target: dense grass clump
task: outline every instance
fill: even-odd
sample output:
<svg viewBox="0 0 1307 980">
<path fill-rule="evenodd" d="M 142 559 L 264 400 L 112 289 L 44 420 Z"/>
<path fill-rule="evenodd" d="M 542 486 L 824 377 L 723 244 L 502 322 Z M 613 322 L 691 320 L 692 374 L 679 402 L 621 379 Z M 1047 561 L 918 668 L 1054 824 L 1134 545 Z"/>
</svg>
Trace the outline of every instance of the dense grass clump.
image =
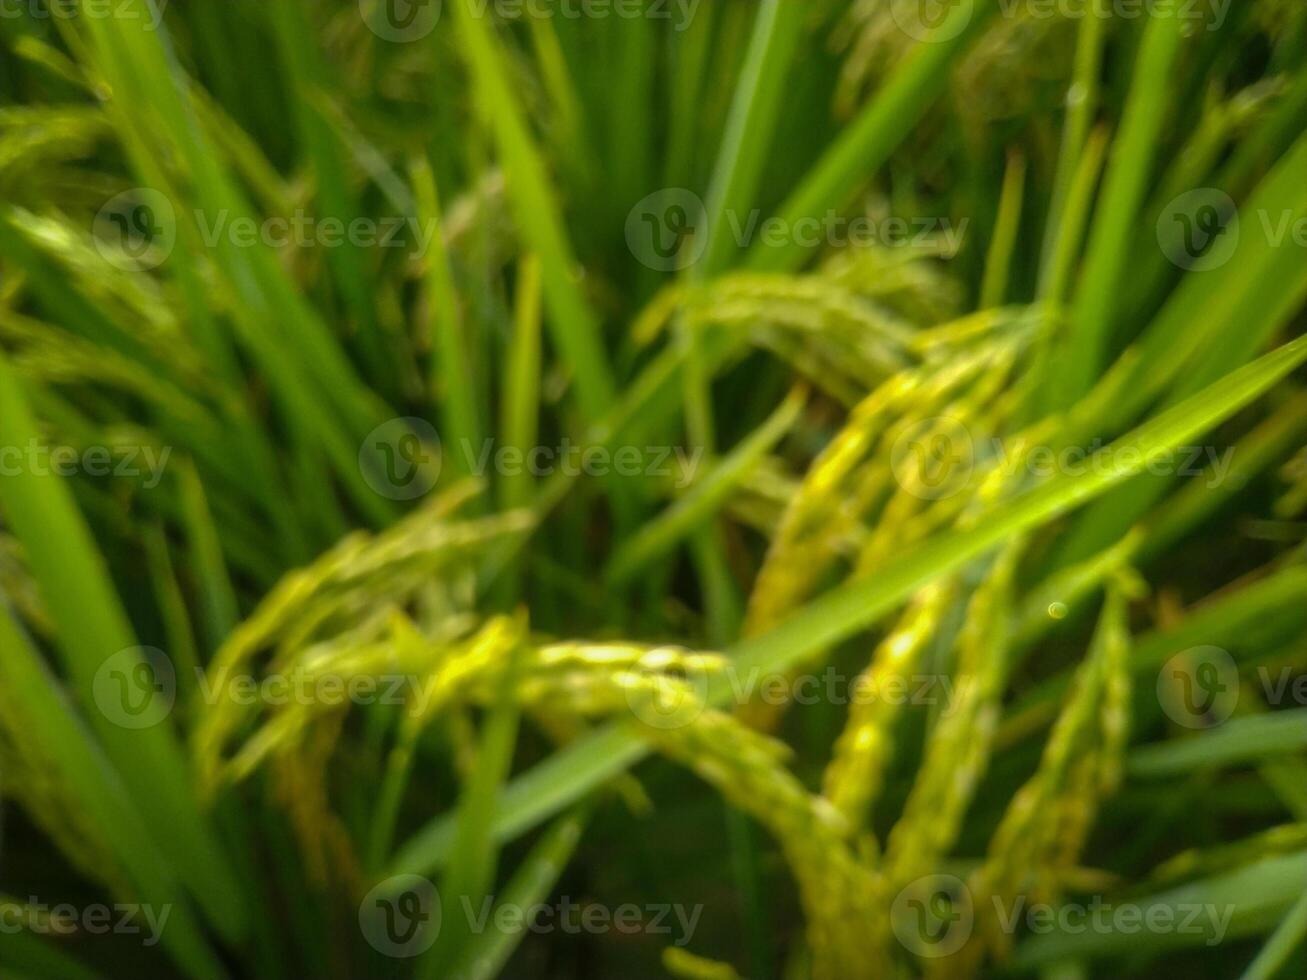
<svg viewBox="0 0 1307 980">
<path fill-rule="evenodd" d="M 0 974 L 6 978 L 575 977 L 799 978 L 1041 976 L 1292 977 L 1307 968 L 1307 417 L 1307 8 L 1298 0 L 1122 3 L 1111 0 L 175 0 L 0 0 Z"/>
</svg>

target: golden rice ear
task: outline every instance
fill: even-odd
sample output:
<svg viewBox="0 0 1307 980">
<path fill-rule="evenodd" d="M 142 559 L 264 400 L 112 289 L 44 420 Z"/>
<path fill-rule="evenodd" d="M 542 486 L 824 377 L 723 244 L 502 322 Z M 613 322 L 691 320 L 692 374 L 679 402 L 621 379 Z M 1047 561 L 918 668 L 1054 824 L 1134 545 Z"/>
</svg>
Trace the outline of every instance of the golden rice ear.
<svg viewBox="0 0 1307 980">
<path fill-rule="evenodd" d="M 921 591 L 885 639 L 877 646 L 871 662 L 854 683 L 848 717 L 823 778 L 823 793 L 845 816 L 853 833 L 863 832 L 880 791 L 887 766 L 893 754 L 894 727 L 902 712 L 903 700 L 886 694 L 898 688 L 911 689 L 914 675 L 930 643 L 936 638 L 945 612 L 953 599 L 954 589 L 948 584 L 938 584 Z"/>
<path fill-rule="evenodd" d="M 1112 576 L 1096 634 L 1049 735 L 1037 772 L 1023 785 L 1011 801 L 991 839 L 985 862 L 971 877 L 968 884 L 981 912 L 977 919 L 982 936 L 953 965 L 973 972 L 987 947 L 1000 959 L 1010 953 L 1011 936 L 1000 929 L 991 912 L 996 902 L 1013 901 L 1022 896 L 1056 900 L 1062 876 L 1075 867 L 1102 800 L 1117 788 L 1128 729 L 1131 682 L 1129 668 L 1130 641 L 1126 619 L 1127 596 L 1137 594 L 1142 584 L 1133 572 L 1123 569 Z"/>
<path fill-rule="evenodd" d="M 354 533 L 309 566 L 287 574 L 219 649 L 208 669 L 205 687 L 211 702 L 197 724 L 193 750 L 205 793 L 212 794 L 220 783 L 230 742 L 253 714 L 233 692 L 238 681 L 262 677 L 259 659 L 271 653 L 270 670 L 290 674 L 307 654 L 330 662 L 379 640 L 387 625 L 397 623 L 395 612 L 409 602 L 432 604 L 432 587 L 449 589 L 433 613 L 436 621 L 456 630 L 466 623 L 469 600 L 458 580 L 489 548 L 531 526 L 531 516 L 518 512 L 461 521 L 457 514 L 483 490 L 479 481 L 463 481 L 380 534 Z M 253 760 L 248 755 L 237 770 L 248 774 Z M 428 627 L 427 644 L 431 645 L 440 626 Z M 283 718 L 278 725 L 296 729 L 294 718 Z"/>
<path fill-rule="evenodd" d="M 943 327 L 940 335 L 925 346 L 937 352 L 952 343 L 960 346 L 953 354 L 893 377 L 862 402 L 812 466 L 782 516 L 750 596 L 744 629 L 749 636 L 775 625 L 811 595 L 842 559 L 851 561 L 854 576 L 870 576 L 895 553 L 938 530 L 978 520 L 986 508 L 1016 485 L 1011 472 L 978 457 L 985 437 L 1003 429 L 1016 402 L 1004 390 L 1030 337 L 1030 320 L 1020 311 L 1009 310 Z M 752 702 L 741 707 L 741 715 L 752 727 L 773 731 L 786 707 Z M 913 452 L 943 439 L 949 461 L 941 479 L 930 453 Z"/>
<path fill-rule="evenodd" d="M 704 705 L 703 690 L 682 678 L 708 678 L 729 668 L 719 656 L 672 648 L 572 642 L 528 648 L 517 692 L 524 708 L 566 717 L 613 716 L 635 720 L 635 729 L 662 752 L 692 770 L 772 832 L 788 858 L 803 897 L 818 973 L 821 977 L 874 976 L 889 963 L 888 950 L 869 944 L 869 933 L 859 925 L 877 909 L 878 886 L 875 877 L 850 848 L 847 821 L 824 798 L 809 793 L 783 764 L 791 751 L 784 744 L 747 728 L 733 717 Z M 440 669 L 451 695 L 491 703 L 498 688 L 492 681 L 500 658 L 489 653 L 506 647 L 492 638 L 501 631 L 493 626 L 461 654 L 453 654 Z M 314 837 L 329 847 L 331 818 L 319 810 L 306 809 L 301 816 L 316 828 Z M 652 705 L 650 700 L 668 697 L 686 711 Z"/>
<path fill-rule="evenodd" d="M 1007 674 L 1014 578 L 1025 544 L 1020 539 L 1003 549 L 970 599 L 964 627 L 958 637 L 952 701 L 940 712 L 927 736 L 924 758 L 901 814 L 889 834 L 883 865 L 888 881 L 901 887 L 918 876 L 930 873 L 952 847 L 978 782 L 988 765 Z"/>
</svg>

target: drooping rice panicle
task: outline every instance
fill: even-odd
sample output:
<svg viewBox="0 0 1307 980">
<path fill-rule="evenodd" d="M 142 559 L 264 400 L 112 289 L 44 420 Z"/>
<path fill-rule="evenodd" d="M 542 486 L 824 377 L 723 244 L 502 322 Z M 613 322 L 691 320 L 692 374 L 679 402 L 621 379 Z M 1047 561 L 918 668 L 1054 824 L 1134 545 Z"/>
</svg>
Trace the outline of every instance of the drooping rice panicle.
<svg viewBox="0 0 1307 980">
<path fill-rule="evenodd" d="M 217 777 L 224 746 L 247 713 L 229 691 L 240 671 L 253 671 L 255 658 L 264 650 L 276 649 L 279 662 L 285 665 L 288 656 L 307 644 L 333 619 L 349 622 L 382 597 L 391 605 L 417 593 L 442 566 L 466 563 L 469 551 L 525 527 L 529 517 L 513 514 L 463 522 L 448 519 L 476 488 L 469 485 L 437 497 L 423 509 L 373 540 L 360 533 L 350 537 L 313 565 L 289 575 L 267 598 L 260 609 L 235 631 L 210 665 L 207 684 L 214 702 L 196 733 L 196 754 L 203 767 L 205 785 L 212 786 Z M 457 615 L 466 599 L 454 595 L 448 613 Z"/>
<path fill-rule="evenodd" d="M 896 683 L 909 683 L 928 646 L 935 637 L 944 611 L 952 596 L 952 589 L 945 585 L 928 587 L 917 596 L 890 633 L 878 646 L 869 665 L 854 683 L 854 694 L 847 721 L 834 750 L 823 779 L 823 793 L 844 815 L 855 832 L 866 827 L 870 808 L 876 800 L 883 782 L 886 767 L 892 757 L 894 727 L 901 713 L 901 701 L 884 693 L 895 690 Z"/>
<path fill-rule="evenodd" d="M 899 818 L 889 834 L 884 860 L 885 873 L 891 885 L 902 886 L 918 875 L 930 872 L 952 845 L 977 784 L 988 763 L 991 739 L 996 728 L 1006 676 L 1013 581 L 1024 544 L 1017 542 L 1004 548 L 969 602 L 966 624 L 958 639 L 957 663 L 953 681 L 953 702 L 942 711 L 927 737 L 924 762 Z"/>
<path fill-rule="evenodd" d="M 951 966 L 964 976 L 975 972 L 987 946 L 1000 958 L 1009 955 L 1012 936 L 1000 928 L 990 911 L 997 905 L 1033 895 L 1039 900 L 1056 900 L 1059 875 L 1074 866 L 1101 800 L 1116 790 L 1128 731 L 1131 684 L 1128 659 L 1130 644 L 1126 621 L 1127 594 L 1137 593 L 1138 583 L 1122 574 L 1109 589 L 1096 635 L 1045 745 L 1038 769 L 1013 798 L 989 844 L 986 860 L 968 881 L 976 908 L 981 909 L 981 937 L 953 959 Z"/>
</svg>

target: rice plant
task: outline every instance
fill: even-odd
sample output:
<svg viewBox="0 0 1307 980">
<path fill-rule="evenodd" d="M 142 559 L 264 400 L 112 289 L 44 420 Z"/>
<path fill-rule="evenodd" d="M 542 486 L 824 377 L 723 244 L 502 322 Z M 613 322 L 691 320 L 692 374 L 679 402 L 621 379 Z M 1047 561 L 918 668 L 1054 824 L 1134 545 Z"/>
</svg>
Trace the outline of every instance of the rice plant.
<svg viewBox="0 0 1307 980">
<path fill-rule="evenodd" d="M 1307 965 L 1307 5 L 1287 0 L 0 0 L 0 974 L 6 978 L 684 977 L 688 980 L 952 977 L 1293 977 Z"/>
</svg>

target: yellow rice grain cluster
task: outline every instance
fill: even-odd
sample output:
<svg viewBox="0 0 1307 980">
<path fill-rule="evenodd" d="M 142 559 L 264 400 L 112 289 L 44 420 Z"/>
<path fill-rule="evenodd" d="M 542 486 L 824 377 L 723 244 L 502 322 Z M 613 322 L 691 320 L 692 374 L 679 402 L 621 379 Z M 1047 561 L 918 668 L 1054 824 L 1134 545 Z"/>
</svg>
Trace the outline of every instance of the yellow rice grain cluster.
<svg viewBox="0 0 1307 980">
<path fill-rule="evenodd" d="M 952 966 L 963 976 L 974 971 L 986 945 L 1000 957 L 1008 954 L 1012 937 L 1002 931 L 992 911 L 995 899 L 1009 902 L 1024 894 L 1046 901 L 1056 901 L 1061 875 L 1076 866 L 1102 797 L 1114 791 L 1121 773 L 1121 758 L 1128 735 L 1130 686 L 1128 655 L 1130 645 L 1126 617 L 1127 596 L 1138 588 L 1132 576 L 1119 575 L 1110 587 L 1089 656 L 1078 670 L 1061 712 L 1048 737 L 1038 770 L 1013 798 L 991 840 L 985 862 L 968 883 L 980 914 L 981 939 L 959 953 Z"/>
<path fill-rule="evenodd" d="M 207 686 L 213 700 L 196 730 L 195 751 L 203 786 L 211 791 L 220 779 L 228 742 L 257 712 L 258 706 L 242 704 L 232 685 L 261 671 L 260 657 L 271 654 L 267 669 L 283 676 L 339 673 L 336 657 L 358 657 L 363 649 L 373 658 L 369 666 L 378 673 L 401 674 L 423 665 L 403 662 L 404 655 L 429 656 L 430 644 L 405 644 L 396 632 L 396 612 L 413 603 L 421 620 L 455 629 L 469 625 L 466 615 L 473 598 L 470 588 L 460 585 L 470 561 L 489 545 L 529 526 L 529 516 L 516 513 L 466 521 L 452 519 L 455 513 L 478 489 L 470 483 L 450 490 L 375 538 L 363 533 L 352 534 L 316 562 L 283 578 L 259 607 L 223 644 L 210 666 Z M 288 731 L 296 728 L 301 720 L 289 714 L 282 723 Z"/>
<path fill-rule="evenodd" d="M 899 550 L 940 527 L 951 525 L 987 502 L 984 473 L 996 471 L 994 460 L 981 456 L 988 436 L 999 431 L 1012 403 L 1003 390 L 1024 341 L 1024 334 L 1009 336 L 1006 329 L 1022 316 L 1014 312 L 945 325 L 935 337 L 918 337 L 925 351 L 951 351 L 949 356 L 894 376 L 853 410 L 848 421 L 813 464 L 782 515 L 749 601 L 744 631 L 751 634 L 766 631 L 816 591 L 843 558 L 858 576 L 870 575 Z M 753 705 L 745 714 L 759 728 L 774 725 L 779 708 Z M 941 459 L 929 448 L 942 442 Z"/>
</svg>

